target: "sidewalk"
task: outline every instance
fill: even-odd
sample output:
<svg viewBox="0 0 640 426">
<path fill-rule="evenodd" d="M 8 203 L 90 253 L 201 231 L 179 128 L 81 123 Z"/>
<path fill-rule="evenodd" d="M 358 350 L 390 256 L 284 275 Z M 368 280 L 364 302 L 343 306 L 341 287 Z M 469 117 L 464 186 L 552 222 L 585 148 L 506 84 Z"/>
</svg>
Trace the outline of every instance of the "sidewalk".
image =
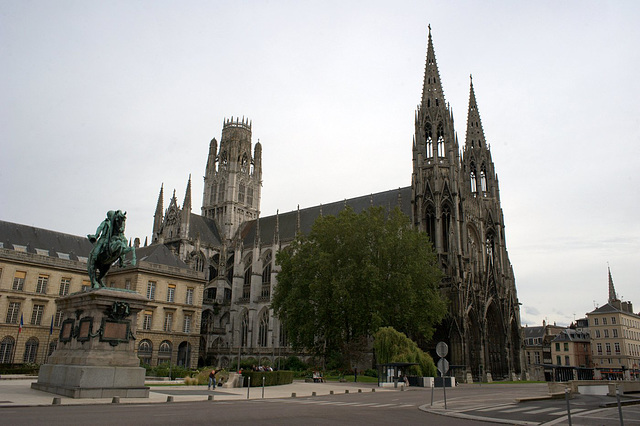
<svg viewBox="0 0 640 426">
<path fill-rule="evenodd" d="M 213 391 L 208 391 L 206 385 L 196 386 L 187 386 L 181 385 L 176 382 L 163 382 L 162 386 L 155 385 L 157 382 L 146 382 L 150 389 L 149 398 L 120 398 L 119 403 L 131 404 L 152 403 L 165 403 L 172 398 L 173 402 L 206 401 L 212 396 L 214 401 L 245 400 L 249 394 L 249 399 L 259 399 L 263 397 L 263 387 L 251 387 L 247 394 L 247 388 L 226 388 L 218 387 Z M 60 405 L 108 404 L 113 403 L 113 398 L 76 399 L 32 389 L 30 385 L 38 380 L 34 377 L 16 376 L 3 376 L 0 380 L 0 408 L 7 407 L 52 405 L 54 398 L 60 398 Z M 379 388 L 376 383 L 331 382 L 325 383 L 307 383 L 295 380 L 293 384 L 264 387 L 264 398 L 290 398 L 294 392 L 296 397 L 307 397 L 312 396 L 314 391 L 317 396 L 322 395 L 367 392 L 383 392 L 396 391 L 400 389 Z"/>
</svg>

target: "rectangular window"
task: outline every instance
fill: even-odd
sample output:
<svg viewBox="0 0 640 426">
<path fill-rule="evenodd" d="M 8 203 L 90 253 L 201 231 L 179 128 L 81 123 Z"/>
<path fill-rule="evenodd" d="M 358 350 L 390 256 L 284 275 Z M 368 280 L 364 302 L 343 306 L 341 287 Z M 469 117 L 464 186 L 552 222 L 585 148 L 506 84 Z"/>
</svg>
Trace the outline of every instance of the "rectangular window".
<svg viewBox="0 0 640 426">
<path fill-rule="evenodd" d="M 570 358 L 569 356 L 565 356 L 565 365 L 568 366 L 570 365 Z"/>
<path fill-rule="evenodd" d="M 24 284 L 26 276 L 26 272 L 22 271 L 16 271 L 14 277 L 13 282 L 12 289 L 18 291 L 23 291 L 24 289 Z"/>
<path fill-rule="evenodd" d="M 171 332 L 172 330 L 173 315 L 171 312 L 167 312 L 165 316 L 164 327 L 164 331 L 167 332 Z"/>
<path fill-rule="evenodd" d="M 155 296 L 156 282 L 152 281 L 150 281 L 148 282 L 147 293 L 147 299 L 151 300 L 155 300 Z"/>
<path fill-rule="evenodd" d="M 607 325 L 607 318 L 605 317 L 602 318 L 602 323 L 603 325 Z"/>
<path fill-rule="evenodd" d="M 614 338 L 617 338 L 618 336 L 618 331 L 617 329 L 613 329 L 612 332 L 614 334 L 612 334 Z"/>
<path fill-rule="evenodd" d="M 601 337 L 600 334 L 600 330 L 595 330 L 595 336 L 596 338 L 600 338 Z"/>
<path fill-rule="evenodd" d="M 616 319 L 615 317 L 611 317 L 611 324 L 614 325 L 616 324 Z"/>
<path fill-rule="evenodd" d="M 615 344 L 614 342 L 614 346 L 616 354 L 620 354 L 620 345 L 617 341 Z"/>
<path fill-rule="evenodd" d="M 602 345 L 601 343 L 597 343 L 597 351 L 599 355 L 602 355 Z"/>
<path fill-rule="evenodd" d="M 191 319 L 192 319 L 191 315 L 185 315 L 184 317 L 183 332 L 186 333 L 190 333 L 191 331 Z"/>
<path fill-rule="evenodd" d="M 611 345 L 610 343 L 606 343 L 605 346 L 606 351 L 607 355 L 610 355 L 611 353 Z"/>
<path fill-rule="evenodd" d="M 564 351 L 568 351 L 569 350 L 569 346 L 568 342 L 565 342 L 563 346 L 564 346 Z"/>
<path fill-rule="evenodd" d="M 538 352 L 534 352 L 534 359 L 536 364 L 540 364 L 540 353 Z"/>
<path fill-rule="evenodd" d="M 594 318 L 594 325 L 597 325 L 595 326 L 599 325 L 599 320 L 598 318 Z"/>
<path fill-rule="evenodd" d="M 18 322 L 19 315 L 21 303 L 19 302 L 9 302 L 9 305 L 6 318 L 6 323 L 9 324 L 17 324 Z"/>
<path fill-rule="evenodd" d="M 61 281 L 60 285 L 59 294 L 61 296 L 65 296 L 69 294 L 69 293 L 71 278 L 62 278 Z"/>
<path fill-rule="evenodd" d="M 191 305 L 193 305 L 193 301 L 194 289 L 192 288 L 187 288 L 186 297 L 186 304 Z"/>
<path fill-rule="evenodd" d="M 604 329 L 604 337 L 607 338 L 609 337 L 609 333 L 608 329 Z"/>
<path fill-rule="evenodd" d="M 168 285 L 167 298 L 167 302 L 174 302 L 175 295 L 175 291 L 176 287 L 174 284 L 170 284 Z"/>
<path fill-rule="evenodd" d="M 39 275 L 38 277 L 36 289 L 36 293 L 45 294 L 46 294 L 47 290 L 47 286 L 49 277 L 48 275 Z"/>
<path fill-rule="evenodd" d="M 31 324 L 34 325 L 41 325 L 42 318 L 44 310 L 44 305 L 35 304 L 33 307 L 31 320 Z"/>
<path fill-rule="evenodd" d="M 143 326 L 143 330 L 151 330 L 152 321 L 152 317 L 153 315 L 152 311 L 145 311 L 144 315 Z"/>
<path fill-rule="evenodd" d="M 130 279 L 126 279 L 125 282 L 125 287 L 123 287 L 127 290 L 131 290 L 131 281 Z"/>
<path fill-rule="evenodd" d="M 560 343 L 556 342 L 555 345 L 555 349 L 556 351 L 560 351 Z"/>
<path fill-rule="evenodd" d="M 81 288 L 83 292 L 89 291 L 91 287 L 91 282 L 88 280 L 83 280 L 82 284 L 82 288 Z"/>
<path fill-rule="evenodd" d="M 62 310 L 58 310 L 55 315 L 54 324 L 55 327 L 60 327 L 62 323 L 63 317 L 63 312 Z"/>
<path fill-rule="evenodd" d="M 561 356 L 557 355 L 556 358 L 556 363 L 557 365 L 561 365 Z"/>
</svg>

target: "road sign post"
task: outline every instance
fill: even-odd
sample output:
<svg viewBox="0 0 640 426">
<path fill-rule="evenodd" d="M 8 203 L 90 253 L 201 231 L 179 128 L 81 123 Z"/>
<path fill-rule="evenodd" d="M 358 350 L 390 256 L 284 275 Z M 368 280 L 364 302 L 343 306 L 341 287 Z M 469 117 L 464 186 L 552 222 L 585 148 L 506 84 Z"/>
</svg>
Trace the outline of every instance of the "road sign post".
<svg viewBox="0 0 640 426">
<path fill-rule="evenodd" d="M 439 342 L 436 346 L 436 353 L 440 358 L 437 364 L 438 371 L 440 371 L 443 382 L 444 406 L 447 410 L 446 391 L 446 378 L 445 374 L 449 371 L 449 362 L 444 358 L 448 353 L 448 345 L 444 342 Z"/>
</svg>

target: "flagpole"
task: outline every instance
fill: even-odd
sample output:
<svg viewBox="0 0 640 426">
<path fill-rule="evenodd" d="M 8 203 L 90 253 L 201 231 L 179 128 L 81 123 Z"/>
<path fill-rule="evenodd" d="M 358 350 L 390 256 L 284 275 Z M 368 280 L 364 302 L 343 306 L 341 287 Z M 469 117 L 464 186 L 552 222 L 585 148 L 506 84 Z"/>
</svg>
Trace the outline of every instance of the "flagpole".
<svg viewBox="0 0 640 426">
<path fill-rule="evenodd" d="M 13 354 L 12 359 L 12 364 L 15 364 L 15 356 L 17 352 L 18 342 L 19 336 L 22 330 L 23 324 L 23 315 L 21 312 L 21 317 L 16 338 L 16 342 L 15 342 Z"/>
<path fill-rule="evenodd" d="M 46 363 L 48 359 L 49 354 L 48 354 L 50 339 L 52 334 L 53 328 L 53 322 L 54 318 L 52 315 L 51 320 L 51 322 L 50 331 L 45 349 L 44 354 L 44 362 L 42 363 Z"/>
</svg>

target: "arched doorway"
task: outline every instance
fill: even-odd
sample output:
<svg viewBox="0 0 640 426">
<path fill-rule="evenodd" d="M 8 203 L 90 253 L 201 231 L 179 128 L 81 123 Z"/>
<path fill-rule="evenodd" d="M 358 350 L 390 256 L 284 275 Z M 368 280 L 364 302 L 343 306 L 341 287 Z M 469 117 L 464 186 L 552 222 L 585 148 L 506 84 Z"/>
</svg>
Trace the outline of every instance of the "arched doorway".
<svg viewBox="0 0 640 426">
<path fill-rule="evenodd" d="M 486 352 L 488 356 L 487 363 L 488 371 L 491 372 L 493 380 L 502 380 L 508 376 L 508 361 L 506 358 L 506 335 L 501 313 L 496 303 L 492 302 L 487 311 L 486 323 L 487 325 L 487 345 Z"/>
<path fill-rule="evenodd" d="M 177 365 L 182 366 L 186 368 L 190 368 L 191 348 L 191 344 L 185 341 L 179 344 L 178 350 L 178 354 Z"/>
</svg>

